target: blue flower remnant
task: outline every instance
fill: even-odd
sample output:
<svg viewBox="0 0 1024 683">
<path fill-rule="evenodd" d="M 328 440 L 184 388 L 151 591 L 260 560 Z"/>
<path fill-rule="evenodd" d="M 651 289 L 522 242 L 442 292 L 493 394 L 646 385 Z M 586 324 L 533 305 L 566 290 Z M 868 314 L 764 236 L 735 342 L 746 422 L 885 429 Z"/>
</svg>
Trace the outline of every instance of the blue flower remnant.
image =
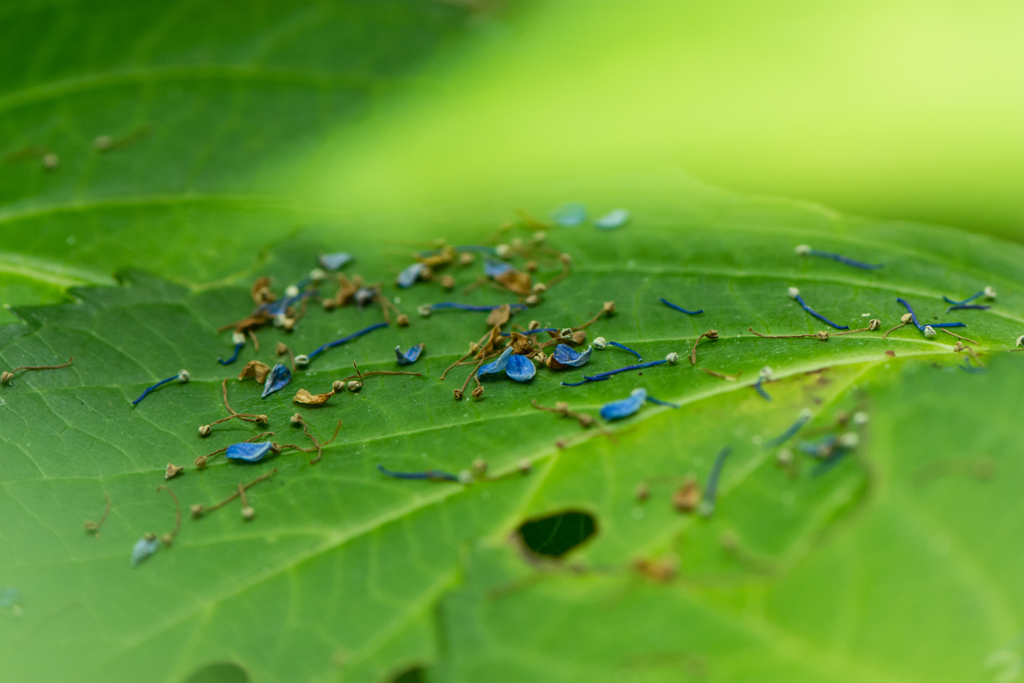
<svg viewBox="0 0 1024 683">
<path fill-rule="evenodd" d="M 433 311 L 446 309 L 477 312 L 488 312 L 499 309 L 503 305 L 471 305 L 454 302 L 443 302 L 435 304 L 423 304 L 418 308 L 418 312 L 425 317 L 429 317 Z M 511 310 L 527 310 L 527 305 L 516 303 L 509 305 Z M 508 334 L 503 335 L 508 337 Z"/>
<path fill-rule="evenodd" d="M 797 420 L 784 432 L 779 436 L 764 443 L 764 448 L 771 448 L 782 445 L 796 434 L 813 416 L 813 412 L 809 409 L 805 408 L 801 412 Z"/>
<path fill-rule="evenodd" d="M 328 254 L 320 254 L 319 261 L 322 267 L 327 270 L 332 272 L 338 270 L 353 260 L 353 256 L 344 252 L 336 252 Z"/>
<path fill-rule="evenodd" d="M 159 542 L 154 534 L 150 533 L 137 541 L 133 546 L 131 558 L 131 562 L 132 566 L 137 566 L 146 559 L 156 553 L 160 546 Z"/>
<path fill-rule="evenodd" d="M 368 333 L 388 326 L 387 322 L 380 322 L 339 339 L 321 346 L 308 354 L 297 356 L 295 360 L 297 365 L 305 365 L 327 350 L 344 344 Z"/>
<path fill-rule="evenodd" d="M 850 326 L 840 326 L 811 308 L 803 299 L 798 288 L 789 286 L 788 291 L 789 296 L 797 301 L 805 311 L 815 317 L 836 329 L 841 330 L 848 330 Z"/>
<path fill-rule="evenodd" d="M 486 276 L 492 278 L 497 278 L 513 269 L 512 265 L 503 261 L 490 258 L 486 258 L 484 261 L 484 271 Z"/>
<path fill-rule="evenodd" d="M 602 337 L 598 337 L 594 339 L 593 345 L 597 350 L 602 350 L 606 348 L 606 346 L 612 346 L 626 351 L 636 356 L 638 361 L 642 361 L 642 357 L 640 353 L 620 343 L 613 341 L 609 341 Z"/>
<path fill-rule="evenodd" d="M 850 266 L 861 269 L 870 270 L 878 269 L 882 268 L 884 264 L 870 264 L 848 258 L 835 253 L 822 251 L 814 249 L 807 245 L 798 245 L 795 250 L 797 255 L 804 256 L 814 256 L 829 259 Z"/>
<path fill-rule="evenodd" d="M 403 354 L 400 349 L 400 345 L 395 347 L 395 351 L 397 358 L 398 365 L 410 365 L 416 362 L 420 356 L 425 346 L 425 345 L 421 343 L 413 346 L 406 352 Z"/>
<path fill-rule="evenodd" d="M 797 448 L 802 452 L 821 461 L 817 467 L 810 473 L 813 478 L 826 473 L 832 469 L 851 451 L 859 444 L 859 436 L 854 432 L 848 432 L 840 435 L 828 435 L 812 441 L 805 441 L 798 444 Z"/>
<path fill-rule="evenodd" d="M 722 470 L 726 459 L 732 450 L 728 447 L 724 447 L 718 454 L 714 463 L 705 488 L 703 499 L 698 508 L 698 514 L 704 517 L 708 517 L 712 515 L 716 507 L 716 502 L 719 482 Z"/>
<path fill-rule="evenodd" d="M 996 290 L 992 286 L 987 286 L 982 290 L 960 301 L 954 300 L 947 296 L 943 296 L 944 301 L 954 306 L 962 307 L 979 298 L 983 297 L 988 300 L 994 300 L 997 296 Z"/>
<path fill-rule="evenodd" d="M 242 442 L 234 444 L 228 447 L 225 454 L 228 459 L 244 461 L 244 462 L 253 463 L 261 461 L 268 453 L 274 450 L 273 444 L 269 442 L 257 443 Z"/>
<path fill-rule="evenodd" d="M 703 313 L 703 309 L 695 311 L 691 311 L 681 307 L 676 304 L 670 302 L 664 298 L 660 298 L 660 301 L 665 305 L 673 309 L 686 314 L 691 315 L 697 315 Z"/>
<path fill-rule="evenodd" d="M 759 372 L 758 378 L 753 387 L 761 397 L 768 401 L 772 401 L 772 398 L 763 388 L 762 384 L 767 381 L 771 381 L 773 374 L 772 368 L 765 366 Z"/>
<path fill-rule="evenodd" d="M 271 370 L 265 381 L 262 398 L 266 398 L 267 396 L 280 390 L 286 386 L 291 382 L 291 372 L 288 367 L 282 364 L 276 364 Z"/>
<path fill-rule="evenodd" d="M 234 345 L 234 351 L 232 356 L 226 360 L 219 358 L 216 360 L 222 365 L 229 365 L 236 361 L 242 348 L 245 346 L 245 335 L 239 332 L 235 332 L 232 336 L 232 341 Z"/>
<path fill-rule="evenodd" d="M 600 410 L 601 417 L 607 421 L 612 421 L 625 418 L 634 414 L 647 402 L 679 409 L 678 405 L 651 397 L 644 388 L 637 388 L 632 391 L 629 397 L 606 404 Z"/>
<path fill-rule="evenodd" d="M 412 287 L 421 276 L 426 268 L 425 264 L 417 262 L 409 266 L 399 273 L 397 280 L 398 287 L 407 288 Z"/>
<path fill-rule="evenodd" d="M 140 396 L 132 402 L 132 406 L 134 407 L 153 391 L 158 388 L 177 379 L 182 383 L 187 383 L 190 379 L 190 373 L 186 370 L 182 369 L 176 375 L 160 381 L 144 390 Z"/>
<path fill-rule="evenodd" d="M 591 376 L 584 376 L 582 381 L 574 383 L 562 382 L 562 386 L 579 386 L 591 382 L 605 380 L 617 374 L 666 364 L 673 365 L 678 361 L 678 354 L 675 352 L 671 352 L 662 360 L 652 361 L 623 367 L 608 371 Z"/>
<path fill-rule="evenodd" d="M 508 346 L 499 357 L 490 363 L 481 366 L 477 371 L 477 377 L 489 374 L 499 373 L 504 371 L 506 375 L 516 381 L 525 382 L 533 378 L 536 373 L 536 368 L 531 360 L 524 356 L 513 354 L 513 349 Z"/>
<path fill-rule="evenodd" d="M 932 323 L 927 325 L 923 325 L 919 322 L 915 312 L 909 303 L 905 300 L 901 298 L 897 298 L 896 301 L 904 306 L 910 314 L 913 324 L 921 331 L 927 334 L 926 327 L 937 328 L 947 328 L 966 327 L 966 324 L 961 322 L 939 323 Z M 934 333 L 930 336 L 934 336 Z"/>
<path fill-rule="evenodd" d="M 556 209 L 551 214 L 552 220 L 559 225 L 566 227 L 575 227 L 583 223 L 587 218 L 587 211 L 584 205 L 579 203 L 568 203 Z"/>
<path fill-rule="evenodd" d="M 601 229 L 614 229 L 625 225 L 631 218 L 630 212 L 624 209 L 616 209 L 599 218 L 594 221 L 594 225 Z"/>
<path fill-rule="evenodd" d="M 411 480 L 423 480 L 460 482 L 464 482 L 465 477 L 461 477 L 439 470 L 432 470 L 413 472 L 399 472 L 386 469 L 383 465 L 378 463 L 377 467 L 380 472 L 386 476 L 393 478 Z"/>
<path fill-rule="evenodd" d="M 552 361 L 551 365 L 552 369 L 559 369 L 563 367 L 580 367 L 587 363 L 591 356 L 592 352 L 592 347 L 588 347 L 584 352 L 579 353 L 566 344 L 558 344 L 551 356 Z"/>
</svg>

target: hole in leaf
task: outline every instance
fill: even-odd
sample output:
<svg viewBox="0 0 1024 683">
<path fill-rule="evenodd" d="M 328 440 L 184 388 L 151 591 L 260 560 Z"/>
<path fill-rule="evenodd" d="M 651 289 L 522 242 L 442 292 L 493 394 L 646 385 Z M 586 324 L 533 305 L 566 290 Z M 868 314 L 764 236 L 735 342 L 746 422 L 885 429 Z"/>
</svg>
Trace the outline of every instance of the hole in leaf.
<svg viewBox="0 0 1024 683">
<path fill-rule="evenodd" d="M 525 547 L 534 553 L 546 557 L 558 559 L 587 541 L 597 532 L 597 523 L 595 517 L 589 513 L 580 511 L 567 511 L 525 521 L 516 531 Z"/>
<path fill-rule="evenodd" d="M 227 662 L 219 662 L 206 665 L 193 673 L 182 683 L 249 683 L 249 675 L 242 667 L 236 664 Z"/>
<path fill-rule="evenodd" d="M 425 670 L 422 666 L 416 666 L 399 673 L 390 679 L 390 683 L 426 683 Z"/>
</svg>

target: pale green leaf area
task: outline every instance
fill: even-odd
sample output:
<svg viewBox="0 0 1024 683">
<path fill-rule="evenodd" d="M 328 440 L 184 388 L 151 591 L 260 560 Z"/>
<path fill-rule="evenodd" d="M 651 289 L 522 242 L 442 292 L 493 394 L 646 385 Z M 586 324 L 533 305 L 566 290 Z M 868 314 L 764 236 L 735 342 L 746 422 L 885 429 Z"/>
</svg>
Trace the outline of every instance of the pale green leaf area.
<svg viewBox="0 0 1024 683">
<path fill-rule="evenodd" d="M 71 369 L 22 373 L 0 389 L 0 586 L 19 590 L 17 603 L 0 605 L 0 679 L 7 681 L 576 681 L 1015 681 L 1021 674 L 1020 560 L 1013 546 L 1018 363 L 1007 351 L 1024 331 L 1021 247 L 943 227 L 848 217 L 801 202 L 747 198 L 699 185 L 675 167 L 745 190 L 825 199 L 854 211 L 951 221 L 1004 232 L 1019 216 L 1020 91 L 1009 87 L 1019 63 L 1019 6 L 999 2 L 920 15 L 914 2 L 852 6 L 760 5 L 756 12 L 679 4 L 537 3 L 506 15 L 461 3 L 350 0 L 336 3 L 29 3 L 0 8 L 7 38 L 0 46 L 0 302 L 0 369 L 67 361 Z M 551 228 L 535 279 L 545 282 L 561 271 L 553 253 L 572 255 L 572 274 L 511 323 L 577 326 L 614 299 L 617 312 L 587 329 L 657 360 L 678 351 L 681 361 L 570 389 L 559 383 L 635 361 L 615 347 L 596 352 L 583 370 L 540 371 L 528 385 L 492 375 L 481 400 L 452 400 L 471 368 L 440 374 L 487 330 L 484 313 L 415 314 L 419 304 L 451 300 L 484 305 L 517 300 L 486 285 L 466 295 L 482 266 L 452 267 L 454 292 L 428 281 L 400 291 L 393 278 L 435 239 L 481 244 L 511 220 L 497 240 L 529 246 L 535 232 L 515 210 L 543 219 L 565 201 L 584 201 L 593 217 L 624 207 L 634 218 L 620 229 Z M 273 351 L 280 340 L 298 354 L 382 320 L 378 307 L 327 312 L 314 300 L 292 334 L 266 327 L 229 368 L 230 333 L 215 330 L 252 312 L 251 282 L 267 274 L 278 293 L 316 267 L 318 253 L 345 250 L 358 259 L 344 270 L 378 283 L 411 319 L 325 353 L 275 396 L 234 378 L 247 361 L 287 362 Z M 276 443 L 310 445 L 288 418 L 299 411 L 322 441 L 344 425 L 319 462 L 291 449 L 254 466 L 217 459 L 200 472 L 194 458 L 258 434 L 259 426 L 226 421 L 203 440 L 197 428 L 226 416 L 220 386 L 225 376 L 234 409 L 267 415 Z M 567 511 L 591 514 L 597 533 L 559 560 L 538 560 L 511 539 L 523 522 Z M 853 429 L 861 444 L 830 470 L 797 452 L 790 472 L 763 443 L 784 431 L 806 407 L 814 418 L 793 442 Z M 590 429 L 530 406 L 564 401 L 588 415 L 639 386 L 680 409 L 647 405 L 635 417 Z M 988 371 L 978 376 L 956 369 L 955 337 L 905 327 L 881 339 L 904 311 L 895 297 L 910 299 L 924 322 L 963 320 Z M 314 409 L 291 403 L 297 389 L 324 392 L 355 370 L 398 370 L 393 347 L 427 344 L 415 377 L 376 377 Z M 705 486 L 717 452 L 728 445 L 716 512 L 709 520 L 675 511 L 670 498 L 686 474 Z M 857 329 L 879 317 L 883 330 L 819 339 L 760 339 L 751 334 L 809 334 L 825 328 L 786 295 L 791 285 L 828 318 Z M 461 471 L 486 458 L 492 479 L 464 484 L 386 479 L 376 469 Z M 131 546 L 146 533 L 172 531 L 175 507 L 164 483 L 180 498 L 184 519 L 172 546 L 132 568 Z M 278 473 L 247 492 L 256 518 L 244 521 L 238 500 L 193 521 L 187 507 L 214 504 L 275 467 Z M 966 297 L 989 284 L 1000 293 L 991 310 L 947 313 L 941 296 Z M 799 243 L 886 265 L 870 272 L 793 253 Z M 657 582 L 632 567 L 636 559 L 677 569 L 671 581 Z M 187 368 L 193 381 L 165 385 L 132 409 L 142 389 Z M 766 401 L 751 388 L 763 366 L 775 369 Z M 699 343 L 696 368 L 684 358 L 695 338 L 712 328 L 721 339 Z M 837 417 L 860 410 L 871 415 L 867 425 L 837 427 Z M 554 528 L 545 547 L 575 540 L 569 523 Z M 107 494 L 113 507 L 96 538 L 82 526 L 102 516 Z M 690 318 L 658 303 L 659 296 L 704 313 Z M 43 169 L 36 146 L 59 155 L 57 169 Z M 165 483 L 168 461 L 188 469 Z M 730 383 L 700 369 L 740 375 Z M 649 500 L 634 493 L 649 479 Z"/>
<path fill-rule="evenodd" d="M 462 295 L 482 266 L 452 267 L 458 286 L 448 294 L 432 281 L 401 291 L 391 283 L 412 249 L 359 232 L 321 241 L 308 232 L 274 246 L 255 274 L 271 274 L 278 288 L 307 274 L 318 252 L 343 243 L 359 259 L 345 270 L 379 282 L 412 318 L 410 327 L 381 329 L 318 358 L 283 392 L 261 400 L 257 384 L 228 380 L 235 410 L 267 413 L 277 443 L 308 444 L 288 418 L 298 410 L 324 440 L 341 418 L 345 427 L 317 465 L 292 450 L 251 467 L 215 459 L 204 472 L 189 466 L 193 458 L 256 434 L 256 426 L 224 422 L 205 440 L 196 428 L 221 417 L 220 382 L 255 357 L 271 364 L 277 340 L 299 353 L 380 320 L 379 309 L 324 311 L 314 303 L 292 334 L 268 328 L 229 370 L 215 362 L 230 351 L 229 333 L 214 330 L 251 312 L 250 276 L 197 288 L 130 271 L 120 286 L 73 289 L 74 304 L 16 308 L 26 325 L 14 326 L 0 351 L 4 367 L 76 359 L 72 369 L 22 374 L 0 393 L 2 582 L 21 590 L 20 617 L 6 610 L 0 623 L 3 658 L 14 680 L 136 680 L 141 670 L 156 680 L 181 681 L 210 663 L 234 663 L 253 680 L 382 680 L 417 665 L 433 680 L 478 680 L 483 670 L 514 680 L 524 666 L 539 680 L 615 680 L 623 666 L 645 667 L 649 651 L 620 638 L 619 621 L 661 619 L 678 637 L 705 632 L 716 647 L 667 643 L 664 657 L 712 667 L 718 680 L 784 679 L 793 671 L 853 681 L 837 662 L 857 660 L 862 680 L 981 680 L 977 659 L 1012 637 L 1016 608 L 1007 602 L 1000 622 L 965 639 L 918 627 L 914 634 L 951 664 L 898 659 L 899 649 L 840 637 L 821 653 L 807 635 L 840 613 L 872 635 L 890 627 L 886 610 L 851 597 L 845 614 L 800 596 L 801 580 L 832 586 L 815 573 L 845 553 L 863 558 L 859 571 L 891 574 L 911 601 L 927 602 L 946 580 L 964 595 L 942 609 L 987 614 L 993 603 L 947 577 L 919 583 L 917 563 L 889 563 L 891 534 L 874 531 L 873 515 L 888 516 L 877 478 L 905 438 L 883 426 L 897 415 L 883 397 L 908 365 L 951 381 L 933 362 L 975 383 L 987 380 L 952 368 L 960 360 L 946 334 L 930 340 L 909 326 L 882 340 L 880 330 L 829 339 L 758 339 L 747 328 L 774 334 L 810 333 L 823 327 L 786 295 L 787 286 L 799 286 L 809 303 L 838 322 L 867 326 L 866 313 L 892 327 L 904 311 L 894 298 L 907 296 L 924 319 L 963 319 L 984 360 L 1011 346 L 1021 327 L 1020 247 L 951 230 L 848 218 L 788 202 L 743 199 L 674 178 L 638 177 L 535 191 L 518 203 L 538 217 L 554 206 L 552 195 L 586 202 L 596 210 L 628 205 L 634 218 L 618 230 L 551 228 L 545 243 L 573 257 L 573 274 L 512 322 L 561 327 L 582 323 L 612 299 L 617 311 L 587 331 L 629 345 L 649 360 L 686 352 L 699 334 L 714 327 L 722 338 L 698 346 L 698 365 L 660 366 L 575 388 L 559 385 L 585 373 L 540 371 L 529 385 L 487 377 L 483 400 L 452 400 L 469 369 L 459 367 L 441 384 L 439 374 L 485 331 L 484 314 L 439 311 L 427 319 L 414 313 L 419 304 L 451 299 L 477 303 L 515 300 L 487 287 Z M 499 617 L 524 655 L 471 644 L 489 621 L 436 612 L 450 590 L 485 613 L 492 599 L 464 597 L 475 583 L 475 554 L 490 547 L 513 553 L 507 539 L 524 520 L 567 510 L 592 513 L 598 533 L 564 562 L 600 568 L 601 581 L 629 581 L 636 591 L 607 590 L 614 604 L 634 617 L 586 618 L 588 645 L 573 649 L 577 628 L 552 617 L 595 589 L 590 574 L 571 575 L 556 601 L 514 591 L 499 603 L 520 611 L 517 619 Z M 775 452 L 759 445 L 790 425 L 804 406 L 815 411 L 810 428 L 833 434 L 836 411 L 866 410 L 872 418 L 854 455 L 823 475 L 802 455 L 794 479 L 775 466 Z M 424 377 L 370 377 L 361 393 L 336 395 L 322 408 L 297 408 L 289 399 L 300 386 L 318 393 L 360 368 L 397 370 L 393 348 L 423 342 L 428 350 L 413 368 Z M 670 478 L 693 473 L 703 485 L 715 455 L 724 444 L 734 447 L 723 473 L 717 514 L 707 521 L 672 511 Z M 597 430 L 531 408 L 562 400 L 590 414 L 639 385 L 682 408 L 647 406 L 636 416 Z M 187 511 L 175 543 L 133 569 L 130 546 L 146 532 L 164 533 L 174 526 L 174 505 L 160 486 L 167 461 L 190 467 L 170 484 Z M 375 468 L 465 470 L 482 457 L 498 480 L 461 484 L 386 479 Z M 499 223 L 490 204 L 448 212 L 445 235 L 455 243 L 480 243 Z M 243 521 L 238 501 L 197 521 L 187 518 L 189 504 L 213 504 L 272 467 L 277 476 L 250 489 L 255 520 Z M 940 295 L 965 296 L 988 284 L 1000 291 L 992 310 L 947 315 Z M 628 568 L 636 558 L 664 561 L 678 554 L 679 577 L 668 585 L 649 586 Z M 793 253 L 800 242 L 886 265 L 868 272 Z M 586 373 L 624 366 L 634 357 L 612 348 L 594 352 Z M 164 386 L 134 408 L 129 405 L 145 386 L 184 367 L 193 381 Z M 100 517 L 106 492 L 114 505 L 98 539 L 84 533 L 83 522 Z M 775 368 L 767 402 L 750 387 L 764 364 Z M 782 597 L 751 627 L 750 602 L 761 595 Z M 542 584 L 550 572 L 519 559 L 505 560 Z M 528 245 L 534 230 L 518 225 L 502 237 Z M 660 296 L 705 313 L 688 317 L 658 303 Z M 951 384 L 935 398 L 957 406 L 961 384 Z M 553 258 L 541 256 L 539 281 L 559 272 Z M 649 477 L 651 500 L 639 504 L 633 491 Z M 700 367 L 741 375 L 735 384 L 710 376 Z M 720 534 L 733 533 L 740 549 L 723 553 Z M 466 642 L 479 669 L 464 675 Z M 964 562 L 984 563 L 987 556 L 964 550 Z M 934 533 L 953 534 L 939 519 Z"/>
<path fill-rule="evenodd" d="M 872 420 L 863 432 L 867 449 L 829 474 L 858 478 L 863 486 L 831 528 L 812 535 L 807 556 L 791 568 L 766 562 L 756 551 L 761 539 L 743 530 L 745 513 L 737 495 L 721 504 L 713 521 L 679 525 L 667 552 L 681 563 L 683 577 L 666 586 L 627 571 L 584 562 L 576 572 L 551 570 L 539 576 L 506 547 L 480 548 L 468 563 L 463 585 L 444 599 L 440 621 L 447 634 L 438 680 L 683 681 L 1012 681 L 1019 678 L 1024 655 L 1020 554 L 1016 550 L 1021 444 L 1015 428 L 1023 369 L 1020 357 L 995 359 L 985 376 L 914 363 L 891 369 L 874 368 L 859 379 Z M 755 473 L 769 492 L 756 506 L 765 518 L 760 534 L 769 535 L 793 513 L 790 483 L 780 471 Z M 634 467 L 621 452 L 609 454 L 610 468 L 583 467 L 578 477 L 561 481 L 549 476 L 547 486 L 573 498 L 581 488 L 612 484 Z M 691 577 L 686 568 L 701 551 L 713 555 L 722 572 Z M 733 551 L 712 541 L 738 532 L 741 544 Z M 634 526 L 651 524 L 649 516 L 639 517 Z M 623 447 L 634 445 L 632 435 L 624 437 Z"/>
</svg>

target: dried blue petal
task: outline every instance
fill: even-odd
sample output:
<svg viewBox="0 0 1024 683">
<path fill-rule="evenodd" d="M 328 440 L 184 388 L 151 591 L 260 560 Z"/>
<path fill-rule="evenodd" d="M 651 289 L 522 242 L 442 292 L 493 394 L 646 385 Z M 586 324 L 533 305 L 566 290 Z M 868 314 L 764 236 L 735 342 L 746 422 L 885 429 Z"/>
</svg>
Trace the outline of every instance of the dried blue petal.
<svg viewBox="0 0 1024 683">
<path fill-rule="evenodd" d="M 399 287 L 406 288 L 412 287 L 422 273 L 425 267 L 425 264 L 417 262 L 404 269 L 397 277 L 397 283 Z"/>
<path fill-rule="evenodd" d="M 488 258 L 484 260 L 484 269 L 486 277 L 496 278 L 513 269 L 512 265 L 503 261 Z"/>
<path fill-rule="evenodd" d="M 585 206 L 579 203 L 568 203 L 554 210 L 551 214 L 552 219 L 558 224 L 567 227 L 574 227 L 579 225 L 587 219 L 587 212 Z"/>
<path fill-rule="evenodd" d="M 419 357 L 425 345 L 421 343 L 413 346 L 404 354 L 400 350 L 400 346 L 396 346 L 395 349 L 398 365 L 409 365 L 415 362 Z"/>
<path fill-rule="evenodd" d="M 478 377 L 482 375 L 501 372 L 505 370 L 509 362 L 509 359 L 512 355 L 512 348 L 509 347 L 496 359 L 490 363 L 483 365 L 478 369 L 477 374 Z"/>
<path fill-rule="evenodd" d="M 336 252 L 328 254 L 320 254 L 319 261 L 323 268 L 329 271 L 336 271 L 354 259 L 353 255 L 343 252 Z"/>
<path fill-rule="evenodd" d="M 576 367 L 580 367 L 588 361 L 592 352 L 592 347 L 588 347 L 583 353 L 578 353 L 569 346 L 564 344 L 558 344 L 553 353 L 554 361 L 562 365 Z"/>
<path fill-rule="evenodd" d="M 4 587 L 0 592 L 0 608 L 10 608 L 19 602 L 21 598 L 21 592 L 12 587 Z"/>
<path fill-rule="evenodd" d="M 647 390 L 640 388 L 633 390 L 628 398 L 617 401 L 604 405 L 600 410 L 600 414 L 603 419 L 610 421 L 624 418 L 635 414 L 643 405 L 647 398 Z"/>
<path fill-rule="evenodd" d="M 291 381 L 291 372 L 287 366 L 280 364 L 276 364 L 266 378 L 264 389 L 262 393 L 262 398 L 266 398 L 269 395 L 278 391 L 288 385 Z"/>
<path fill-rule="evenodd" d="M 256 443 L 243 442 L 234 444 L 228 447 L 226 451 L 226 458 L 234 460 L 240 460 L 252 463 L 261 461 L 266 454 L 272 450 L 272 445 L 270 442 Z"/>
<path fill-rule="evenodd" d="M 507 376 L 516 381 L 523 382 L 531 380 L 536 375 L 536 367 L 530 359 L 522 355 L 512 355 L 508 358 L 506 370 Z"/>
<path fill-rule="evenodd" d="M 594 221 L 595 226 L 602 229 L 612 229 L 620 227 L 628 222 L 631 218 L 629 211 L 622 209 L 617 209 Z"/>
<path fill-rule="evenodd" d="M 131 558 L 132 565 L 136 566 L 143 561 L 157 552 L 159 548 L 159 541 L 154 537 L 150 539 L 144 537 L 136 542 L 133 547 Z"/>
<path fill-rule="evenodd" d="M 378 293 L 375 289 L 367 287 L 362 287 L 355 292 L 354 299 L 355 303 L 360 310 L 373 301 L 376 297 Z"/>
</svg>

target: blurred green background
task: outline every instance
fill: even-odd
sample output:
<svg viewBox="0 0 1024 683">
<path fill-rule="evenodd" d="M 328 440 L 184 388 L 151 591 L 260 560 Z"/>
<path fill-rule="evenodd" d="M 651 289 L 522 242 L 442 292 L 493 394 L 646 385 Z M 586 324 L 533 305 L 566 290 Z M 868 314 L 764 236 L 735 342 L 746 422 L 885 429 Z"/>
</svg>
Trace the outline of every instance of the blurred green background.
<svg viewBox="0 0 1024 683">
<path fill-rule="evenodd" d="M 411 209 L 435 202 L 457 202 L 521 186 L 641 171 L 681 172 L 725 189 L 815 201 L 848 213 L 942 223 L 1022 240 L 1024 231 L 1024 2 L 817 1 L 560 0 L 480 7 L 474 35 L 445 52 L 392 96 L 380 99 L 363 123 L 347 127 L 310 162 L 307 149 L 286 174 L 345 212 Z"/>
</svg>

